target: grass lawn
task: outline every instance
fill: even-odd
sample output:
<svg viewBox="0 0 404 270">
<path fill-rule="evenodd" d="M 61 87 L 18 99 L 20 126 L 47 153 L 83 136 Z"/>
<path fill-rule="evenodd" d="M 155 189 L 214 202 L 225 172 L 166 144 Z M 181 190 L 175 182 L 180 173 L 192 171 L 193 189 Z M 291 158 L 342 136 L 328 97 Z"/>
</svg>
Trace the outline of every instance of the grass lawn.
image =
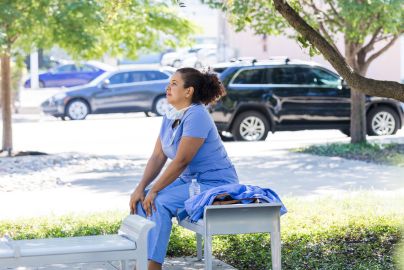
<svg viewBox="0 0 404 270">
<path fill-rule="evenodd" d="M 294 152 L 311 154 L 323 156 L 340 157 L 348 159 L 359 160 L 379 164 L 397 166 L 404 167 L 404 144 L 388 144 L 366 143 L 355 144 L 347 143 L 332 143 L 334 144 L 320 145 L 315 145 L 305 148 L 301 148 L 293 150 Z"/>
<path fill-rule="evenodd" d="M 376 193 L 358 192 L 346 194 L 336 194 L 332 196 L 301 198 L 284 198 L 284 202 L 289 212 L 281 218 L 282 252 L 282 269 L 289 269 L 391 269 L 400 269 L 400 259 L 404 258 L 404 247 L 399 248 L 403 235 L 404 213 L 404 197 L 393 194 L 387 196 Z M 61 217 L 48 217 L 7 221 L 0 221 L 0 236 L 6 233 L 17 239 L 48 237 L 59 237 L 83 235 L 116 233 L 124 213 L 99 213 L 85 216 L 72 215 Z M 270 237 L 265 234 L 248 234 L 233 236 L 222 236 L 214 237 L 213 245 L 214 256 L 234 266 L 238 269 L 270 269 Z M 179 256 L 196 255 L 196 243 L 193 233 L 174 225 L 168 250 L 168 256 Z"/>
</svg>

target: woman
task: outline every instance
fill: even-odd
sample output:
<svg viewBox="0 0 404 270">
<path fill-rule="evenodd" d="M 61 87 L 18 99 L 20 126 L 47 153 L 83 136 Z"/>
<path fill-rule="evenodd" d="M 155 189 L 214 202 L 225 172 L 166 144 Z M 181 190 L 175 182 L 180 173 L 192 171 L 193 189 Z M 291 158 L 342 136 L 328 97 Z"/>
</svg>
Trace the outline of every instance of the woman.
<svg viewBox="0 0 404 270">
<path fill-rule="evenodd" d="M 160 134 L 156 142 L 154 150 L 146 166 L 142 179 L 132 194 L 130 200 L 131 213 L 148 217 L 157 224 L 151 231 L 148 238 L 148 248 L 149 270 L 162 269 L 172 226 L 171 220 L 176 214 L 178 208 L 184 208 L 184 203 L 189 197 L 189 186 L 192 178 L 196 178 L 201 188 L 201 192 L 224 184 L 238 183 L 238 177 L 222 143 L 216 127 L 204 105 L 211 103 L 225 94 L 225 90 L 216 75 L 208 73 L 204 73 L 192 68 L 178 69 L 173 75 L 166 90 L 167 101 L 174 107 L 163 118 Z M 158 176 L 166 162 L 168 157 L 172 161 L 157 179 L 149 191 L 145 191 L 146 187 Z"/>
</svg>

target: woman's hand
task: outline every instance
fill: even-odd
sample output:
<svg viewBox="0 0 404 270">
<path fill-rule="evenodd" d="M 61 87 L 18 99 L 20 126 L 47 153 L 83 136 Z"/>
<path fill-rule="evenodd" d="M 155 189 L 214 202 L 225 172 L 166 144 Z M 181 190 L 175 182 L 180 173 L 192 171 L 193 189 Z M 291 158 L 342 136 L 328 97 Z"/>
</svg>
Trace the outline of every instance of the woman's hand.
<svg viewBox="0 0 404 270">
<path fill-rule="evenodd" d="M 145 193 L 143 189 L 135 189 L 135 190 L 131 195 L 129 206 L 130 206 L 130 213 L 132 214 L 136 214 L 136 209 L 138 201 L 139 202 L 143 203 L 143 202 L 145 198 Z"/>
<path fill-rule="evenodd" d="M 146 197 L 143 201 L 143 209 L 145 210 L 146 214 L 147 217 L 152 215 L 152 210 L 156 211 L 156 208 L 154 202 L 156 195 L 157 197 L 157 192 L 156 192 L 151 189 L 148 193 Z"/>
</svg>

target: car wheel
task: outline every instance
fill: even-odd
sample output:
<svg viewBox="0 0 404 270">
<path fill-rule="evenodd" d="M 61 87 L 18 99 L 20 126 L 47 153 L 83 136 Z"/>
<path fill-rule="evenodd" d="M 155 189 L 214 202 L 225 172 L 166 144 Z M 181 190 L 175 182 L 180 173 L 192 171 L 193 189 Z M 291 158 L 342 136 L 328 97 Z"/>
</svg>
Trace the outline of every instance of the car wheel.
<svg viewBox="0 0 404 270">
<path fill-rule="evenodd" d="M 221 140 L 225 142 L 234 141 L 234 137 L 231 133 L 227 132 L 225 133 L 223 132 L 219 132 L 219 133 Z"/>
<path fill-rule="evenodd" d="M 39 85 L 38 83 L 39 87 L 40 88 L 45 88 L 45 83 L 43 81 L 39 81 Z"/>
<path fill-rule="evenodd" d="M 232 132 L 233 136 L 236 141 L 261 141 L 265 140 L 268 134 L 269 128 L 269 124 L 265 116 L 259 112 L 253 111 L 247 111 L 249 112 L 244 112 L 237 116 L 234 122 Z"/>
<path fill-rule="evenodd" d="M 397 114 L 393 109 L 386 107 L 376 107 L 369 112 L 367 119 L 367 125 L 368 135 L 374 136 L 391 135 L 395 134 L 397 132 L 399 123 L 399 118 Z"/>
<path fill-rule="evenodd" d="M 67 106 L 66 111 L 66 115 L 72 120 L 84 120 L 89 113 L 90 111 L 89 107 L 85 101 L 78 99 L 74 100 L 72 100 Z"/>
<path fill-rule="evenodd" d="M 350 132 L 350 128 L 343 128 L 339 130 L 344 134 L 349 137 L 351 136 Z"/>
<path fill-rule="evenodd" d="M 169 105 L 167 100 L 165 96 L 161 96 L 157 97 L 154 103 L 153 110 L 153 112 L 160 116 L 163 116 L 166 112 L 167 110 Z"/>
</svg>

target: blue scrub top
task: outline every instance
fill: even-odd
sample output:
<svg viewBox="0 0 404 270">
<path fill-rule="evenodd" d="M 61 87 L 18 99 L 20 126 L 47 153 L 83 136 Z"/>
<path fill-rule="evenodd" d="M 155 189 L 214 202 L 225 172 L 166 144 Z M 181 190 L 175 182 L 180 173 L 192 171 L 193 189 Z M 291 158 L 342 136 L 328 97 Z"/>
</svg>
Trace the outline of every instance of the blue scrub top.
<svg viewBox="0 0 404 270">
<path fill-rule="evenodd" d="M 176 155 L 179 144 L 182 137 L 204 138 L 204 142 L 192 160 L 184 171 L 179 177 L 188 182 L 193 178 L 197 178 L 199 182 L 206 182 L 206 184 L 212 183 L 212 184 L 220 182 L 224 184 L 229 183 L 238 183 L 238 177 L 233 165 L 230 160 L 214 123 L 209 113 L 203 104 L 193 104 L 193 106 L 188 108 L 181 119 L 180 124 L 173 128 L 172 127 L 174 120 L 171 120 L 164 116 L 160 132 L 160 138 L 163 151 L 169 159 L 174 159 Z"/>
</svg>

